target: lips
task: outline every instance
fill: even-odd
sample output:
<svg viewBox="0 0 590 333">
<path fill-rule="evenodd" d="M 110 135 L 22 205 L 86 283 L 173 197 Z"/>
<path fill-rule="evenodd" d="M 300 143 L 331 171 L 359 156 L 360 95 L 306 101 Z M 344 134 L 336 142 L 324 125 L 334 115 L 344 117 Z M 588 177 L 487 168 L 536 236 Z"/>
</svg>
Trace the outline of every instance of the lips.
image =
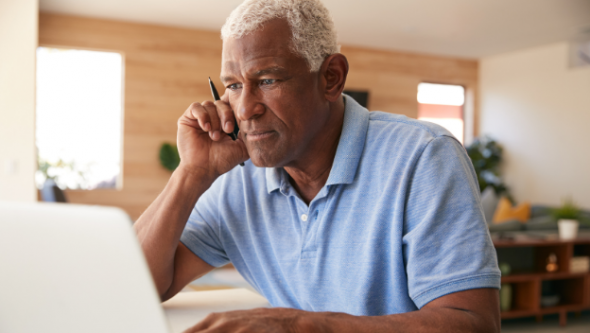
<svg viewBox="0 0 590 333">
<path fill-rule="evenodd" d="M 246 137 L 247 141 L 258 141 L 266 139 L 270 137 L 274 134 L 274 131 L 253 131 L 255 132 L 247 133 L 246 132 Z"/>
</svg>

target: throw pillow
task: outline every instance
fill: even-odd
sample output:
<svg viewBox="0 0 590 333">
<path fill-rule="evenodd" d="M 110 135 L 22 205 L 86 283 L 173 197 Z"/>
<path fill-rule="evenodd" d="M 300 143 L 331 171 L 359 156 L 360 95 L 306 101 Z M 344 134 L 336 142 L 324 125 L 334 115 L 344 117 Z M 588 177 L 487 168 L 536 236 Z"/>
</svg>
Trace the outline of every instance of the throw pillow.
<svg viewBox="0 0 590 333">
<path fill-rule="evenodd" d="M 531 207 L 530 203 L 526 202 L 514 207 L 506 197 L 502 197 L 499 202 L 493 217 L 493 223 L 497 224 L 512 220 L 517 220 L 523 223 L 527 221 L 530 217 Z"/>
</svg>

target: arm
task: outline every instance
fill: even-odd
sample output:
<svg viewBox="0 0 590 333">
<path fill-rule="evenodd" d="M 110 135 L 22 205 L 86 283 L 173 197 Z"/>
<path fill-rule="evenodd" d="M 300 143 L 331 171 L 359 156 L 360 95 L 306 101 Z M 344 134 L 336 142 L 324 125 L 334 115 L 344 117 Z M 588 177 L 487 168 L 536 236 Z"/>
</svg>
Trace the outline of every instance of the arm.
<svg viewBox="0 0 590 333">
<path fill-rule="evenodd" d="M 164 190 L 140 217 L 134 226 L 158 291 L 163 300 L 170 298 L 192 280 L 214 268 L 195 255 L 179 241 L 190 214 L 200 196 L 208 189 L 217 177 L 249 158 L 244 144 L 240 139 L 233 141 L 226 135 L 222 135 L 220 124 L 231 123 L 222 129 L 227 133 L 233 131 L 233 113 L 228 104 L 221 101 L 214 102 L 193 103 L 185 112 L 179 120 L 177 141 L 181 160 L 179 167 L 175 170 Z"/>
<path fill-rule="evenodd" d="M 500 332 L 499 295 L 497 289 L 474 289 L 446 295 L 432 301 L 417 311 L 399 314 L 375 317 L 357 317 L 345 314 L 322 314 L 324 325 L 336 332 L 426 332 L 432 333 L 441 332 L 485 332 L 493 333 Z"/>
<path fill-rule="evenodd" d="M 281 308 L 259 309 L 212 314 L 200 323 L 186 331 L 187 333 L 205 331 L 213 333 L 218 332 L 292 332 L 369 332 L 373 333 L 382 332 L 417 332 L 439 333 L 456 332 L 469 332 L 496 333 L 500 332 L 499 296 L 497 289 L 473 289 L 443 296 L 430 302 L 418 311 L 398 314 L 379 316 L 355 316 L 343 313 L 321 312 L 309 312 L 300 310 Z"/>
<path fill-rule="evenodd" d="M 195 255 L 179 241 L 182 232 L 191 212 L 199 197 L 208 187 L 208 182 L 202 175 L 180 166 L 173 174 L 164 190 L 142 215 L 134 225 L 136 231 L 159 294 L 163 300 L 170 298 L 189 282 L 210 271 L 214 268 Z"/>
</svg>

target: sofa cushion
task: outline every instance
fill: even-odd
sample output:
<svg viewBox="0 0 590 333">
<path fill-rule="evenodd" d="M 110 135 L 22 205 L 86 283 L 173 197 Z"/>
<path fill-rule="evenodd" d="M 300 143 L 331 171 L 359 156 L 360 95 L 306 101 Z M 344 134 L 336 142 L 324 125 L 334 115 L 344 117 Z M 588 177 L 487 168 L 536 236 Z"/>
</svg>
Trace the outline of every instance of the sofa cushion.
<svg viewBox="0 0 590 333">
<path fill-rule="evenodd" d="M 490 232 L 511 231 L 519 231 L 523 230 L 524 226 L 519 220 L 513 220 L 515 219 L 498 224 L 490 224 L 488 225 Z"/>
<path fill-rule="evenodd" d="M 530 219 L 524 224 L 525 230 L 557 230 L 557 221 L 553 217 L 549 215 L 541 216 L 534 217 Z"/>
<path fill-rule="evenodd" d="M 543 205 L 532 205 L 531 208 L 531 212 L 530 217 L 532 218 L 546 216 L 551 216 L 553 208 L 549 206 Z"/>
</svg>

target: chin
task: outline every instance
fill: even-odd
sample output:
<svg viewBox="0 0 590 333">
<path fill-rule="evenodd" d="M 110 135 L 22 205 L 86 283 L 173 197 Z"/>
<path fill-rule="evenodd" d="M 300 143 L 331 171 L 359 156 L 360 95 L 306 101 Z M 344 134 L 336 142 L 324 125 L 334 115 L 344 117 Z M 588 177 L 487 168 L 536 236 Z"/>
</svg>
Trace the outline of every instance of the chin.
<svg viewBox="0 0 590 333">
<path fill-rule="evenodd" d="M 249 152 L 251 162 L 258 167 L 262 167 L 271 168 L 284 166 L 282 164 L 282 156 L 277 156 L 280 154 L 275 154 L 262 151 L 256 149 L 253 151 Z"/>
<path fill-rule="evenodd" d="M 260 142 L 246 142 L 246 147 L 251 161 L 255 166 L 260 167 L 273 168 L 285 166 L 285 161 L 289 156 L 288 149 L 284 143 L 278 140 L 267 140 Z"/>
</svg>

